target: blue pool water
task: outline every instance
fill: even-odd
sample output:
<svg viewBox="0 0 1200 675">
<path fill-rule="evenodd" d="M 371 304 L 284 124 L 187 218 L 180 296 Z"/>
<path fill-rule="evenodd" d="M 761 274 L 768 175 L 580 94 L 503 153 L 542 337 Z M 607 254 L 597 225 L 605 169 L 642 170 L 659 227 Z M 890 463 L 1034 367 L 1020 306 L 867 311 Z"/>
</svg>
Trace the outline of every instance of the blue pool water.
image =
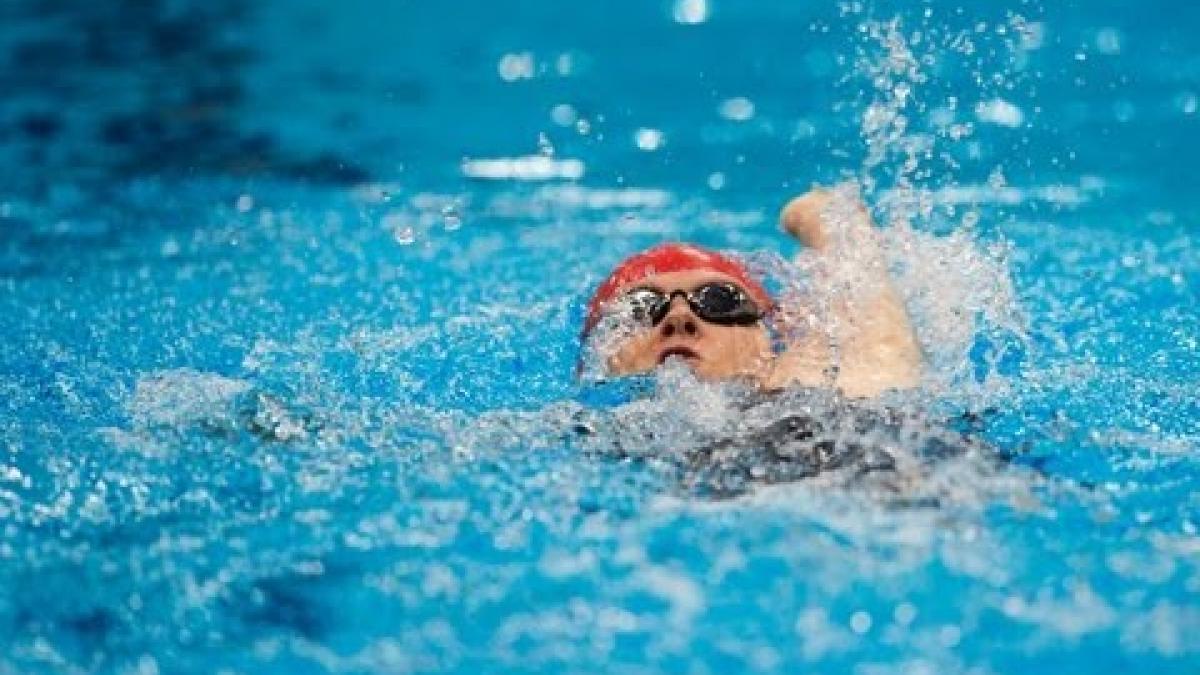
<svg viewBox="0 0 1200 675">
<path fill-rule="evenodd" d="M 659 1 L 430 4 L 345 1 L 70 3 L 18 0 L 0 9 L 0 404 L 0 672 L 854 672 L 858 673 L 1197 672 L 1200 655 L 1200 328 L 1195 157 L 1200 151 L 1200 9 L 1181 2 L 966 3 Z M 664 452 L 737 424 L 736 393 L 668 370 L 658 383 L 579 383 L 577 337 L 587 295 L 612 264 L 641 247 L 674 238 L 745 252 L 789 282 L 779 260 L 799 250 L 774 224 L 777 207 L 812 183 L 857 183 L 877 215 L 931 366 L 924 390 L 895 404 L 972 425 L 1008 462 L 949 461 L 904 474 L 896 486 L 815 480 L 756 487 L 730 500 L 683 491 L 656 456 L 621 462 L 589 449 L 624 433 Z M 581 418 L 600 422 L 597 440 L 576 433 Z"/>
</svg>

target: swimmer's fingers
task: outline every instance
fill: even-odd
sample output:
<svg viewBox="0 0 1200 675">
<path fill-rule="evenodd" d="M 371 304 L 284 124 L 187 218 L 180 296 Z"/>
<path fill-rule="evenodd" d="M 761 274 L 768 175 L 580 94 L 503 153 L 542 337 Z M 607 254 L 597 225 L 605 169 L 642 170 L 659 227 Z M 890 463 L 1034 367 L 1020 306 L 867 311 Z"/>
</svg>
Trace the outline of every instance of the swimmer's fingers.
<svg viewBox="0 0 1200 675">
<path fill-rule="evenodd" d="M 807 247 L 822 252 L 830 250 L 835 242 L 851 243 L 857 248 L 871 244 L 872 222 L 865 205 L 850 186 L 840 186 L 834 189 L 815 188 L 804 194 L 791 200 L 782 210 L 780 216 L 781 227 Z"/>
<path fill-rule="evenodd" d="M 804 194 L 794 198 L 785 205 L 780 214 L 781 227 L 807 247 L 819 250 L 825 249 L 830 241 L 821 215 L 832 199 L 832 193 L 822 188 L 815 188 Z"/>
</svg>

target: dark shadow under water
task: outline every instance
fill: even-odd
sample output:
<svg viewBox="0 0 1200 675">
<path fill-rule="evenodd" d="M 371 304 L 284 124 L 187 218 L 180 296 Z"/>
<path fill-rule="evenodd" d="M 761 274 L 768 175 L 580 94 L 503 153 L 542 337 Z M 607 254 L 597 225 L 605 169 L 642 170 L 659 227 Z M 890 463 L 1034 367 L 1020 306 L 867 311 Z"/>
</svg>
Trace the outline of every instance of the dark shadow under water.
<svg viewBox="0 0 1200 675">
<path fill-rule="evenodd" d="M 246 72 L 258 57 L 254 37 L 255 6 L 231 0 L 194 3 L 154 0 L 84 3 L 56 0 L 16 0 L 0 8 L 0 86 L 5 92 L 5 103 L 0 112 L 0 156 L 26 170 L 4 177 L 5 186 L 36 197 L 45 195 L 63 181 L 87 189 L 102 190 L 114 182 L 133 177 L 175 175 L 262 176 L 326 183 L 345 183 L 365 179 L 366 172 L 349 159 L 332 152 L 311 153 L 289 149 L 270 130 L 252 129 L 242 120 L 249 84 Z"/>
</svg>

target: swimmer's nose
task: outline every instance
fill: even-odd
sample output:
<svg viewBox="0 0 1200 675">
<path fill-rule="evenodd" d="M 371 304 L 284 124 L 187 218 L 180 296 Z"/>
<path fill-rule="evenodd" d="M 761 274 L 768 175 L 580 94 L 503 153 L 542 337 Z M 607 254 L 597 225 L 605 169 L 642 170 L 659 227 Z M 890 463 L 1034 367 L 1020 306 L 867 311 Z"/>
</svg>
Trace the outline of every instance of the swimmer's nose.
<svg viewBox="0 0 1200 675">
<path fill-rule="evenodd" d="M 660 335 L 664 338 L 679 337 L 697 337 L 700 332 L 699 321 L 692 312 L 683 298 L 673 298 L 670 310 L 659 326 Z"/>
</svg>

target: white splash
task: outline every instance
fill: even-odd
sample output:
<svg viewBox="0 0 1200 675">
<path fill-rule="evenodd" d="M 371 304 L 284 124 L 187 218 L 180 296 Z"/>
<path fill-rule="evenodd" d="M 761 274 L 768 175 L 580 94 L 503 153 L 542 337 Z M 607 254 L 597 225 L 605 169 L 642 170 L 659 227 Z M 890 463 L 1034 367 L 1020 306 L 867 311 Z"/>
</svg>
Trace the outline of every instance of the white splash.
<svg viewBox="0 0 1200 675">
<path fill-rule="evenodd" d="M 132 395 L 126 406 L 127 411 L 136 427 L 175 426 L 211 421 L 228 417 L 233 399 L 251 388 L 248 382 L 210 373 L 184 368 L 180 369 L 153 371 L 138 378 Z"/>
</svg>

